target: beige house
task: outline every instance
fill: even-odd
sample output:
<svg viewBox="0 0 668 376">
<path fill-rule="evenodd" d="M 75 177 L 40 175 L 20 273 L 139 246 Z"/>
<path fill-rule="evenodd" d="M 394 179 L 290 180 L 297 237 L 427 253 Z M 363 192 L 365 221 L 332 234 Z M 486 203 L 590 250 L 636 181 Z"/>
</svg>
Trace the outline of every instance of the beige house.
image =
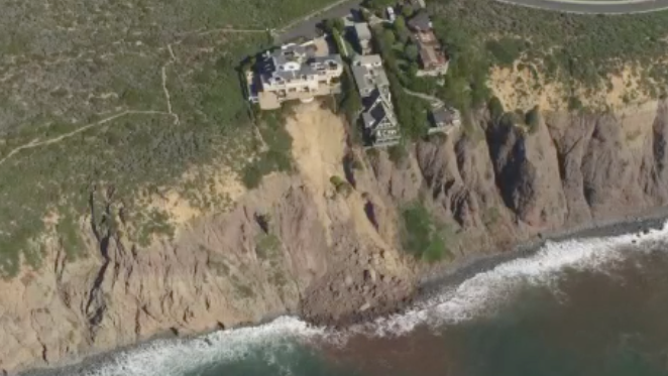
<svg viewBox="0 0 668 376">
<path fill-rule="evenodd" d="M 319 96 L 340 93 L 340 83 L 339 79 L 343 72 L 343 63 L 339 54 L 330 54 L 326 44 L 318 41 L 312 41 L 304 44 L 288 44 L 275 51 L 268 51 L 263 55 L 258 69 L 250 80 L 255 81 L 253 86 L 257 87 L 256 93 L 251 94 L 250 100 L 259 104 L 261 109 L 268 110 L 280 108 L 281 104 L 286 101 L 297 100 L 308 102 Z"/>
</svg>

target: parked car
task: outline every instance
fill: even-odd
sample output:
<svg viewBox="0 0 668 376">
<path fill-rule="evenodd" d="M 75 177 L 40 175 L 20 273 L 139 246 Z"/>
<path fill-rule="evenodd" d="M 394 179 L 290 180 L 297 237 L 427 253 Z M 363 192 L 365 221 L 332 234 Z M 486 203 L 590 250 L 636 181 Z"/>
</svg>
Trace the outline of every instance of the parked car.
<svg viewBox="0 0 668 376">
<path fill-rule="evenodd" d="M 393 8 L 391 7 L 387 7 L 387 16 L 390 22 L 394 22 L 396 20 L 396 16 Z"/>
</svg>

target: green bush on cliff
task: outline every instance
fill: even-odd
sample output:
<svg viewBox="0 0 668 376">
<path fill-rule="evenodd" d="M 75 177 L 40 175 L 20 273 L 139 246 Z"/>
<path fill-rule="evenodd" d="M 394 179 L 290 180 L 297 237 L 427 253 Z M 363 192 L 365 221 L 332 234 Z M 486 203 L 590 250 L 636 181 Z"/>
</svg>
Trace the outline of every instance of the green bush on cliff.
<svg viewBox="0 0 668 376">
<path fill-rule="evenodd" d="M 347 197 L 352 193 L 353 189 L 349 182 L 338 176 L 335 175 L 330 177 L 330 182 L 334 187 L 336 192 L 339 194 L 344 195 L 342 196 Z"/>
<path fill-rule="evenodd" d="M 541 118 L 540 111 L 538 106 L 535 106 L 525 114 L 525 123 L 529 129 L 529 133 L 536 133 L 539 129 Z"/>
<path fill-rule="evenodd" d="M 402 225 L 401 238 L 404 249 L 418 259 L 430 262 L 434 262 L 439 261 L 446 257 L 453 256 L 447 246 L 445 236 L 448 231 L 447 227 L 437 223 L 424 205 L 419 202 L 415 202 L 404 208 L 401 212 Z"/>
<path fill-rule="evenodd" d="M 401 165 L 408 157 L 408 152 L 404 144 L 398 144 L 389 147 L 387 151 L 389 159 L 397 166 Z"/>
<path fill-rule="evenodd" d="M 494 96 L 489 100 L 488 105 L 488 110 L 490 114 L 491 119 L 495 121 L 499 119 L 505 112 L 503 105 L 498 97 Z"/>
</svg>

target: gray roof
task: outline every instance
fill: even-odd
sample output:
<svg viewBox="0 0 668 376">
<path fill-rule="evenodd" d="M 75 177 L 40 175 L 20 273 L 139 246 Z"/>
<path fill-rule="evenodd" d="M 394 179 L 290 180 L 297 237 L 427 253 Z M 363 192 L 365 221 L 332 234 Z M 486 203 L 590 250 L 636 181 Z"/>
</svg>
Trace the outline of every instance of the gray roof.
<svg viewBox="0 0 668 376">
<path fill-rule="evenodd" d="M 375 85 L 366 79 L 367 69 L 361 66 L 352 66 L 351 68 L 354 78 L 359 90 L 363 95 L 373 89 Z"/>
<path fill-rule="evenodd" d="M 382 66 L 382 59 L 380 55 L 375 54 L 373 55 L 355 55 L 353 63 L 356 65 L 360 65 L 364 66 L 371 65 L 378 65 Z"/>
<path fill-rule="evenodd" d="M 452 110 L 444 108 L 440 108 L 432 112 L 432 117 L 436 125 L 448 124 L 452 124 L 455 118 L 455 114 Z"/>
<path fill-rule="evenodd" d="M 305 47 L 300 45 L 286 45 L 281 48 L 276 50 L 271 53 L 271 55 L 279 65 L 288 62 L 297 60 L 306 55 L 313 53 Z"/>
<path fill-rule="evenodd" d="M 376 87 L 385 87 L 389 86 L 389 81 L 386 72 L 382 67 L 370 68 L 358 65 L 354 65 L 351 67 L 355 81 L 361 94 L 365 95 Z"/>
<path fill-rule="evenodd" d="M 367 23 L 355 23 L 354 27 L 356 35 L 357 35 L 358 39 L 363 40 L 370 40 L 372 37 L 371 32 L 369 28 Z"/>
<path fill-rule="evenodd" d="M 364 124 L 366 128 L 372 128 L 376 123 L 376 121 L 370 112 L 364 112 L 362 115 L 362 117 Z"/>
<path fill-rule="evenodd" d="M 412 29 L 416 29 L 425 30 L 431 29 L 431 21 L 429 15 L 426 11 L 420 11 L 407 22 L 408 26 Z"/>
<path fill-rule="evenodd" d="M 284 80 L 298 78 L 302 76 L 314 75 L 317 74 L 315 65 L 320 64 L 326 64 L 330 62 L 334 62 L 339 65 L 343 65 L 341 57 L 337 54 L 326 56 L 315 56 L 313 49 L 299 45 L 288 45 L 272 52 L 267 52 L 266 57 L 272 62 L 265 67 L 265 76 L 272 77 L 279 77 Z M 299 64 L 299 69 L 292 71 L 282 69 L 279 67 L 291 62 L 295 62 Z"/>
</svg>

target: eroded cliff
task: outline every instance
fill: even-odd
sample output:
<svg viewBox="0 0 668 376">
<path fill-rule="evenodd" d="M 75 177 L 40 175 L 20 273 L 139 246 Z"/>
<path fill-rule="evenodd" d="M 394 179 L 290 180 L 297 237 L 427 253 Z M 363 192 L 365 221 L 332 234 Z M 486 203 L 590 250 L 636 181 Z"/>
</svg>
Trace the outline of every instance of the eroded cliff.
<svg viewBox="0 0 668 376">
<path fill-rule="evenodd" d="M 470 129 L 412 144 L 405 159 L 391 161 L 386 152 L 370 155 L 347 145 L 344 122 L 317 104 L 301 105 L 286 126 L 293 139 L 294 173 L 269 175 L 259 188 L 239 196 L 229 212 L 203 213 L 179 224 L 173 239 L 154 239 L 150 247 L 143 248 L 129 242 L 120 232 L 109 235 L 92 224 L 90 216 L 81 218 L 80 227 L 88 249 L 87 256 L 72 260 L 57 237 L 44 237 L 47 257 L 37 271 L 26 267 L 16 279 L 0 281 L 0 368 L 10 370 L 55 364 L 80 355 L 130 344 L 164 332 L 187 334 L 246 323 L 285 313 L 298 313 L 315 320 L 347 320 L 353 315 L 382 313 L 397 308 L 396 302 L 407 299 L 418 283 L 417 272 L 426 267 L 401 251 L 401 208 L 418 200 L 453 231 L 448 245 L 455 257 L 508 249 L 512 245 L 541 233 L 637 214 L 665 205 L 668 200 L 668 152 L 668 103 L 663 100 L 609 114 L 544 113 L 536 127 L 493 120 L 485 113 L 476 114 Z"/>
</svg>

